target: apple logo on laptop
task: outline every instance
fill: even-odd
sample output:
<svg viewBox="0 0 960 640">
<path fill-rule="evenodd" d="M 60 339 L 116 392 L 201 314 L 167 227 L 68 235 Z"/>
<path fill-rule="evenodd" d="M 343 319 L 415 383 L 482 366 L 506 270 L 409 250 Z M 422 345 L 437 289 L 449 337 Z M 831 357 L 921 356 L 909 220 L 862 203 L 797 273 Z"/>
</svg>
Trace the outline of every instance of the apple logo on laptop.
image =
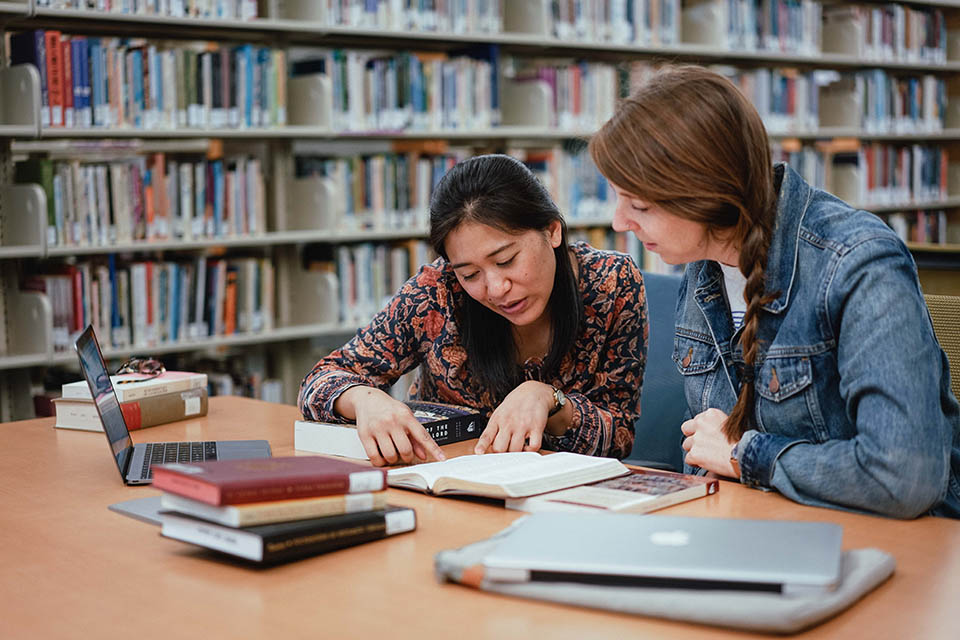
<svg viewBox="0 0 960 640">
<path fill-rule="evenodd" d="M 683 530 L 667 530 L 663 531 L 656 531 L 650 534 L 650 540 L 653 544 L 661 546 L 673 546 L 675 547 L 688 545 L 690 541 L 690 534 Z"/>
</svg>

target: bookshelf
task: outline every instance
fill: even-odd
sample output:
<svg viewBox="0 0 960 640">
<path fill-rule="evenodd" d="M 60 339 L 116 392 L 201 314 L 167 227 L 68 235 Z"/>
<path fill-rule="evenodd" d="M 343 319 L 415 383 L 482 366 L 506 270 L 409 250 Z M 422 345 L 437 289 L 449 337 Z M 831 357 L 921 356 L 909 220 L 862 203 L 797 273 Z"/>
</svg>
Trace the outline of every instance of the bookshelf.
<svg viewBox="0 0 960 640">
<path fill-rule="evenodd" d="M 166 124 L 76 127 L 48 126 L 42 121 L 44 77 L 30 63 L 8 66 L 12 51 L 5 51 L 0 76 L 0 314 L 0 418 L 31 415 L 16 396 L 28 390 L 24 381 L 50 367 L 73 366 L 73 353 L 54 348 L 54 309 L 47 294 L 20 290 L 23 277 L 68 265 L 95 273 L 111 255 L 128 264 L 224 264 L 232 270 L 234 260 L 266 260 L 275 271 L 270 322 L 255 331 L 215 335 L 189 335 L 151 344 L 110 343 L 105 355 L 116 360 L 134 353 L 169 354 L 241 353 L 252 348 L 288 353 L 328 339 L 333 344 L 352 332 L 399 276 L 390 272 L 373 284 L 336 278 L 337 269 L 356 268 L 369 254 L 411 264 L 423 256 L 426 218 L 422 203 L 399 210 L 344 209 L 344 177 L 299 174 L 298 161 L 307 156 L 345 159 L 353 170 L 373 158 L 394 170 L 405 161 L 421 162 L 498 150 L 525 155 L 553 185 L 575 236 L 601 240 L 612 219 L 601 188 L 586 205 L 562 190 L 571 175 L 583 180 L 583 168 L 572 159 L 569 141 L 586 138 L 613 108 L 615 93 L 593 105 L 560 103 L 557 85 L 572 77 L 620 92 L 644 62 L 666 60 L 718 65 L 745 87 L 806 78 L 811 114 L 779 110 L 774 97 L 760 93 L 756 99 L 770 107 L 769 137 L 787 156 L 805 148 L 826 188 L 832 189 L 836 158 L 868 147 L 900 149 L 921 145 L 947 149 L 950 161 L 960 164 L 960 102 L 947 98 L 960 84 L 960 47 L 960 0 L 905 1 L 895 10 L 880 2 L 839 3 L 861 6 L 863 16 L 876 9 L 918 20 L 910 11 L 942 10 L 945 19 L 933 50 L 892 47 L 898 54 L 867 59 L 848 44 L 822 41 L 821 5 L 805 0 L 790 6 L 808 12 L 806 36 L 790 42 L 736 35 L 726 11 L 743 3 L 714 0 L 657 0 L 634 4 L 659 8 L 660 22 L 622 29 L 552 15 L 550 1 L 468 3 L 476 12 L 499 6 L 499 15 L 392 14 L 389 2 L 324 3 L 301 0 L 261 0 L 251 18 L 252 3 L 212 0 L 193 3 L 212 12 L 202 17 L 69 9 L 67 0 L 0 2 L 0 25 L 6 33 L 41 29 L 89 39 L 137 38 L 176 59 L 175 49 L 213 41 L 212 51 L 250 44 L 284 55 L 274 101 L 286 114 L 269 125 L 223 119 L 214 127 L 198 121 L 182 127 L 169 105 Z M 13 185 L 16 162 L 43 157 L 55 167 L 102 166 L 152 161 L 192 165 L 257 159 L 264 192 L 261 226 L 179 235 L 165 232 L 113 239 L 88 233 L 68 242 L 50 237 L 49 202 L 44 188 Z M 454 66 L 470 67 L 475 100 L 498 96 L 489 113 L 459 104 L 448 112 L 380 112 L 371 102 L 348 103 L 331 77 L 336 55 L 355 56 L 342 70 L 382 82 L 409 52 L 424 52 L 415 63 L 453 73 Z M 850 199 L 858 206 L 886 216 L 944 216 L 949 242 L 909 242 L 924 273 L 935 272 L 931 281 L 948 282 L 944 274 L 960 269 L 960 217 L 960 175 L 934 196 L 892 184 L 890 194 L 870 192 Z M 889 83 L 942 83 L 945 100 L 908 114 L 914 123 L 861 122 L 864 89 L 853 88 L 824 110 L 825 77 L 852 78 L 869 72 Z M 285 356 L 273 364 L 291 401 L 307 365 Z M 325 58 L 324 72 L 291 73 L 295 63 Z M 345 310 L 345 289 L 367 297 L 359 310 Z M 248 18 L 214 17 L 220 6 L 248 11 Z M 320 270 L 303 271 L 303 258 L 312 250 Z M 178 3 L 129 0 L 129 5 L 174 7 Z M 695 24 L 700 14 L 717 18 L 707 29 Z M 548 82 L 530 70 L 556 68 Z M 492 68 L 493 86 L 485 84 L 486 64 Z M 336 16 L 332 4 L 354 8 Z M 834 140 L 847 141 L 838 153 Z M 906 117 L 902 110 L 883 117 Z"/>
</svg>

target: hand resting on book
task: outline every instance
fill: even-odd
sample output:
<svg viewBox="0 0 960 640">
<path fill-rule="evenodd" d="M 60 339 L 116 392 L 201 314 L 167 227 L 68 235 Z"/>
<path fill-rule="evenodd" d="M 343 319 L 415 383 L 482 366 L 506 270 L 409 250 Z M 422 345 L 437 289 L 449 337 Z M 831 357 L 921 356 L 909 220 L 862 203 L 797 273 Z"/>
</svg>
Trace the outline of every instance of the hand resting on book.
<svg viewBox="0 0 960 640">
<path fill-rule="evenodd" d="M 572 410 L 568 402 L 553 417 L 548 414 L 555 404 L 552 386 L 531 379 L 519 385 L 505 397 L 503 401 L 493 412 L 475 448 L 475 453 L 497 452 L 540 451 L 543 433 L 547 431 L 555 435 L 562 435 L 570 425 L 572 418 Z"/>
<path fill-rule="evenodd" d="M 415 417 L 409 407 L 381 390 L 365 386 L 354 386 L 343 392 L 335 401 L 334 410 L 342 417 L 355 421 L 361 442 L 372 464 L 376 466 L 383 466 L 401 461 L 409 463 L 431 459 L 445 460 L 443 452 Z"/>
</svg>

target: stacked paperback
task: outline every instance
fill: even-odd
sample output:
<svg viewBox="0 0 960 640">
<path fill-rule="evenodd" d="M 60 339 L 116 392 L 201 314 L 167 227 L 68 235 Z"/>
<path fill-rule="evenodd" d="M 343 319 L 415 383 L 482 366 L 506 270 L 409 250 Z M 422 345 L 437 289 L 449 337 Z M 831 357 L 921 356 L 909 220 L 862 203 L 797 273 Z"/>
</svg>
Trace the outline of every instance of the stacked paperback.
<svg viewBox="0 0 960 640">
<path fill-rule="evenodd" d="M 201 417 L 207 415 L 208 395 L 206 374 L 180 371 L 168 371 L 158 376 L 150 377 L 136 373 L 111 376 L 111 381 L 116 392 L 128 429 L 135 430 L 190 418 Z M 86 380 L 76 382 L 63 384 L 61 388 L 61 397 L 54 401 L 56 416 L 55 427 L 91 431 L 104 431 Z"/>
<path fill-rule="evenodd" d="M 376 540 L 416 529 L 414 509 L 386 505 L 386 471 L 358 463 L 313 456 L 166 464 L 154 467 L 154 487 L 164 491 L 161 500 L 162 535 L 261 564 L 282 563 Z"/>
</svg>

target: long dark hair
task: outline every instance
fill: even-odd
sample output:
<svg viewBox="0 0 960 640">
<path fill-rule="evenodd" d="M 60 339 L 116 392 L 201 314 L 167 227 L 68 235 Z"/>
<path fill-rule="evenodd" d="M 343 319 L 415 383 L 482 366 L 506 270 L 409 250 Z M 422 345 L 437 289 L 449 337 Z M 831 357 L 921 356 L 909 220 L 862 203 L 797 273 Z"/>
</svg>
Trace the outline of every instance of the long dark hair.
<svg viewBox="0 0 960 640">
<path fill-rule="evenodd" d="M 556 268 L 552 292 L 547 307 L 551 321 L 550 347 L 543 364 L 543 374 L 550 375 L 557 371 L 563 359 L 573 348 L 583 321 L 584 310 L 568 246 L 566 225 L 560 211 L 536 176 L 520 161 L 510 156 L 497 154 L 473 157 L 457 164 L 445 174 L 435 189 L 430 202 L 430 243 L 437 254 L 447 259 L 444 243 L 449 233 L 466 221 L 484 224 L 508 233 L 517 234 L 530 230 L 546 231 L 553 222 L 560 222 L 562 239 L 560 245 L 554 249 Z M 517 361 L 517 347 L 509 321 L 466 294 L 457 310 L 458 324 L 471 368 L 499 403 L 520 381 Z"/>
<path fill-rule="evenodd" d="M 724 434 L 737 440 L 754 423 L 754 368 L 758 347 L 756 337 L 761 307 L 776 296 L 765 290 L 764 273 L 775 223 L 777 197 L 768 139 L 760 115 L 730 80 L 699 66 L 668 66 L 657 71 L 619 105 L 617 112 L 590 141 L 589 151 L 602 175 L 631 194 L 677 216 L 706 225 L 708 234 L 730 238 L 739 252 L 739 268 L 746 277 L 744 294 L 747 305 L 740 339 L 745 366 L 739 397 L 724 427 Z"/>
</svg>

